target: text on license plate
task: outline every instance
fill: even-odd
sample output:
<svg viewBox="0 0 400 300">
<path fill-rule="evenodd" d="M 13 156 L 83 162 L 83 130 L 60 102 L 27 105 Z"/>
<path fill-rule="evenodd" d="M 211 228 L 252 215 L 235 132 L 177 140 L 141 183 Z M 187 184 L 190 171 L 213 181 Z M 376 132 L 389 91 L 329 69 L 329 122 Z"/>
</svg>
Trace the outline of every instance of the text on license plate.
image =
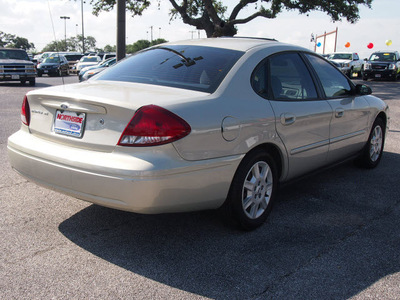
<svg viewBox="0 0 400 300">
<path fill-rule="evenodd" d="M 54 132 L 70 136 L 78 137 L 82 137 L 85 122 L 86 114 L 84 113 L 57 110 L 54 123 Z"/>
</svg>

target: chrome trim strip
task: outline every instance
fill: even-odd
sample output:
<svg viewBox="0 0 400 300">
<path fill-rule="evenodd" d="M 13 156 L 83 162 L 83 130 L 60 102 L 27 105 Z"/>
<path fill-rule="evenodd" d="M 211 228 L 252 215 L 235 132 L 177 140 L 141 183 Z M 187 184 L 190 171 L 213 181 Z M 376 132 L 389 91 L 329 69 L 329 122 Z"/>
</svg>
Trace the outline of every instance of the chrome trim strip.
<svg viewBox="0 0 400 300">
<path fill-rule="evenodd" d="M 330 139 L 330 143 L 332 144 L 338 142 L 354 137 L 365 134 L 366 132 L 365 128 L 364 130 L 357 131 L 355 132 L 340 136 L 333 138 Z"/>
<path fill-rule="evenodd" d="M 328 145 L 329 145 L 329 140 L 324 140 L 322 141 L 308 145 L 296 148 L 291 150 L 290 154 L 293 155 L 301 153 L 307 151 L 317 148 L 322 147 Z"/>
</svg>

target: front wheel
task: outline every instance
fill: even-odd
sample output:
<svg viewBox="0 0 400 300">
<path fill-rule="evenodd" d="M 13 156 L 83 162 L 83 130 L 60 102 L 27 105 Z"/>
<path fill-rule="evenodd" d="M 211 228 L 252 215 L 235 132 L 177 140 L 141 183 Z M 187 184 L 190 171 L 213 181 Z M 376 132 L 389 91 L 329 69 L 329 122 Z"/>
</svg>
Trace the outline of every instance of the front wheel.
<svg viewBox="0 0 400 300">
<path fill-rule="evenodd" d="M 357 158 L 356 163 L 361 166 L 367 168 L 372 168 L 376 167 L 379 163 L 381 159 L 383 152 L 385 136 L 385 126 L 383 121 L 381 118 L 377 118 L 374 123 L 366 145 L 365 146 L 361 155 Z"/>
<path fill-rule="evenodd" d="M 277 175 L 277 169 L 271 156 L 267 153 L 257 149 L 256 151 L 246 156 L 239 166 L 234 177 L 225 203 L 223 209 L 227 218 L 234 223 L 243 229 L 248 230 L 254 229 L 262 225 L 267 218 L 272 208 L 273 199 L 277 189 L 278 180 Z"/>
</svg>

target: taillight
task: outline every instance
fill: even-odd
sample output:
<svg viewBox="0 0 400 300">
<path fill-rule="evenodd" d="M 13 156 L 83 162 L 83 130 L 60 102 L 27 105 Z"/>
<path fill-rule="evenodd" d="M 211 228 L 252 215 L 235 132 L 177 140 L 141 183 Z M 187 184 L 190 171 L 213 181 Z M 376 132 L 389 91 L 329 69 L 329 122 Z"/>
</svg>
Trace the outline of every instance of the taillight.
<svg viewBox="0 0 400 300">
<path fill-rule="evenodd" d="M 125 146 L 152 146 L 170 143 L 184 137 L 190 133 L 191 129 L 188 123 L 178 116 L 171 112 L 165 109 L 155 105 L 142 106 L 137 110 L 133 117 L 121 136 L 118 145 Z"/>
<path fill-rule="evenodd" d="M 29 105 L 26 94 L 25 97 L 24 97 L 21 109 L 21 120 L 25 125 L 29 126 L 30 122 L 30 109 Z"/>
</svg>

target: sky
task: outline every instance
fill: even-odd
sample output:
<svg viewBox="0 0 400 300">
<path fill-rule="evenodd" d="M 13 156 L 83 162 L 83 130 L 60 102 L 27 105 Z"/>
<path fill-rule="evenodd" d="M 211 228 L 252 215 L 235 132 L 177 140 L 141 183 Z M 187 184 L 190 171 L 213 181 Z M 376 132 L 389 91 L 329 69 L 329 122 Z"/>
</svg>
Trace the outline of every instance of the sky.
<svg viewBox="0 0 400 300">
<path fill-rule="evenodd" d="M 314 49 L 314 43 L 310 41 L 311 34 L 318 35 L 338 29 L 336 51 L 358 52 L 361 58 L 367 58 L 373 51 L 384 50 L 395 50 L 400 51 L 400 0 L 373 0 L 371 10 L 365 6 L 360 6 L 360 20 L 353 25 L 345 20 L 338 22 L 332 22 L 329 16 L 322 12 L 311 12 L 308 16 L 300 14 L 296 11 L 284 11 L 274 19 L 258 18 L 246 24 L 238 26 L 238 36 L 248 36 L 270 38 L 274 38 L 282 42 L 294 44 L 310 49 Z M 40 51 L 49 43 L 53 41 L 71 37 L 82 33 L 81 0 L 0 0 L 0 31 L 22 37 L 27 38 L 29 42 L 34 43 L 36 50 Z M 168 0 L 155 0 L 149 9 L 144 12 L 142 16 L 132 17 L 128 12 L 126 16 L 126 43 L 131 44 L 141 39 L 161 38 L 171 41 L 206 37 L 205 32 L 197 30 L 193 27 L 185 24 L 179 19 L 170 21 L 169 11 L 171 6 Z M 93 36 L 96 40 L 96 46 L 101 48 L 108 44 L 116 45 L 116 10 L 109 12 L 101 12 L 98 17 L 93 15 L 89 0 L 83 3 L 84 13 L 84 36 Z M 242 11 L 240 16 L 244 17 L 256 11 L 255 3 Z M 224 4 L 228 6 L 228 14 L 239 0 L 223 0 Z M 366 46 L 370 43 L 374 44 L 371 50 Z M 68 20 L 60 19 L 61 16 L 69 16 Z M 389 39 L 393 43 L 389 46 L 385 45 Z M 350 43 L 350 47 L 345 47 L 346 43 Z M 322 48 L 317 48 L 318 52 L 322 52 Z"/>
</svg>

